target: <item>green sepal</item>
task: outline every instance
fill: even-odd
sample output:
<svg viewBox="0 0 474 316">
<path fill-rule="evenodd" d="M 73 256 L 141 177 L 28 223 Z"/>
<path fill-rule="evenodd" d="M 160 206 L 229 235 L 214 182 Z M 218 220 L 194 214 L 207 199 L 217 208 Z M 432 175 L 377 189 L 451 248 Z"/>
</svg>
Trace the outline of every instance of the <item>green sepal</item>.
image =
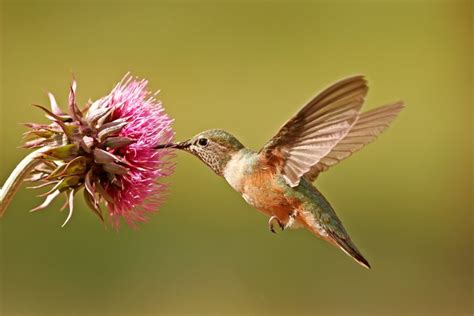
<svg viewBox="0 0 474 316">
<path fill-rule="evenodd" d="M 89 192 L 88 191 L 84 189 L 83 193 L 86 203 L 91 210 L 100 218 L 102 222 L 104 222 L 104 218 L 102 212 L 102 210 L 99 203 L 95 198 L 96 197 L 91 196 Z"/>
<path fill-rule="evenodd" d="M 84 157 L 85 156 L 80 156 L 75 158 L 68 163 L 67 164 L 63 173 L 64 176 L 81 175 L 83 175 L 87 169 L 88 158 Z"/>
<path fill-rule="evenodd" d="M 125 146 L 129 145 L 135 142 L 136 141 L 132 139 L 127 137 L 122 137 L 118 136 L 120 137 L 110 137 L 105 140 L 104 143 L 105 146 L 111 149 L 116 149 Z"/>
<path fill-rule="evenodd" d="M 128 124 L 122 120 L 118 120 L 104 124 L 98 133 L 98 138 L 101 143 L 104 139 L 105 139 L 110 136 L 113 136 L 119 133 L 122 129 L 124 127 Z"/>
<path fill-rule="evenodd" d="M 58 190 L 61 192 L 62 192 L 71 188 L 75 188 L 80 182 L 82 178 L 82 176 L 68 176 L 63 179 L 56 188 Z"/>
<path fill-rule="evenodd" d="M 67 144 L 67 145 L 56 147 L 44 152 L 43 154 L 45 158 L 51 158 L 54 160 L 67 160 L 65 161 L 72 159 L 78 155 L 78 151 L 79 149 L 77 145 L 75 144 Z"/>
<path fill-rule="evenodd" d="M 52 172 L 51 172 L 47 178 L 47 180 L 49 180 L 60 177 L 62 176 L 64 171 L 66 167 L 66 164 L 63 164 L 58 167 Z"/>
<path fill-rule="evenodd" d="M 112 162 L 110 162 L 103 164 L 103 166 L 104 171 L 105 171 L 112 174 L 120 175 L 124 175 L 128 173 L 128 169 L 116 163 Z"/>
<path fill-rule="evenodd" d="M 96 181 L 95 183 L 95 187 L 100 196 L 106 200 L 109 203 L 113 204 L 114 202 L 113 198 L 110 195 L 105 189 L 100 182 L 101 181 Z"/>
<path fill-rule="evenodd" d="M 116 162 L 120 160 L 119 157 L 116 156 L 106 151 L 99 148 L 95 148 L 93 151 L 94 160 L 96 163 L 103 164 L 114 162 Z"/>
</svg>

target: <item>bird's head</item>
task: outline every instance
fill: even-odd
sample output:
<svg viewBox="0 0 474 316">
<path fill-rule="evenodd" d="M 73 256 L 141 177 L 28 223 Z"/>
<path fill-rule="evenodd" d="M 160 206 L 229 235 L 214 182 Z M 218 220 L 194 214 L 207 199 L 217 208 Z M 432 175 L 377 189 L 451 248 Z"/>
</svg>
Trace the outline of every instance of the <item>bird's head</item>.
<svg viewBox="0 0 474 316">
<path fill-rule="evenodd" d="M 168 148 L 175 148 L 189 152 L 198 158 L 210 167 L 213 171 L 219 175 L 223 175 L 224 170 L 227 163 L 232 157 L 234 153 L 236 153 L 244 147 L 233 135 L 223 130 L 212 129 L 202 132 L 198 134 L 186 141 L 175 143 L 159 145 L 155 149 Z"/>
</svg>

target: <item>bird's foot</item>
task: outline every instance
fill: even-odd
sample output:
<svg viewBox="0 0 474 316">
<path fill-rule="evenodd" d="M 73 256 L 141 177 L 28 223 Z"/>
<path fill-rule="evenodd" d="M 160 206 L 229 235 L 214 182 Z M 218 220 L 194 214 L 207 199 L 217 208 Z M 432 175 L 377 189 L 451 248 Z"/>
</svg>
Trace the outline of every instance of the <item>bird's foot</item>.
<svg viewBox="0 0 474 316">
<path fill-rule="evenodd" d="M 272 233 L 276 234 L 277 232 L 274 228 L 273 222 L 276 221 L 278 225 L 281 228 L 282 232 L 285 228 L 285 225 L 279 220 L 277 216 L 271 216 L 268 222 L 269 228 Z"/>
<path fill-rule="evenodd" d="M 288 222 L 284 225 L 284 229 L 289 228 L 295 223 L 295 219 L 297 215 L 297 211 L 295 209 L 293 212 L 289 214 L 289 218 Z"/>
</svg>

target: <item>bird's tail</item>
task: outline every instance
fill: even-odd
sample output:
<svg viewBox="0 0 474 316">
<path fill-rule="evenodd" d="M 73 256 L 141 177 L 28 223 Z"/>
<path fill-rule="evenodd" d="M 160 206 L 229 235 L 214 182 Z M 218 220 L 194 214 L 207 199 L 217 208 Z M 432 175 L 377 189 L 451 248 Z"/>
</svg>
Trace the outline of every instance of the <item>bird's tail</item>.
<svg viewBox="0 0 474 316">
<path fill-rule="evenodd" d="M 368 261 L 363 256 L 352 241 L 342 225 L 336 214 L 331 210 L 333 226 L 323 225 L 317 221 L 313 212 L 303 212 L 299 214 L 299 222 L 315 235 L 325 240 L 339 248 L 351 257 L 358 263 L 369 270 L 371 267 Z"/>
<path fill-rule="evenodd" d="M 329 233 L 330 238 L 332 243 L 334 244 L 350 256 L 358 263 L 364 267 L 368 269 L 372 268 L 371 267 L 369 263 L 363 256 L 357 248 L 350 238 L 342 238 L 336 234 Z"/>
</svg>

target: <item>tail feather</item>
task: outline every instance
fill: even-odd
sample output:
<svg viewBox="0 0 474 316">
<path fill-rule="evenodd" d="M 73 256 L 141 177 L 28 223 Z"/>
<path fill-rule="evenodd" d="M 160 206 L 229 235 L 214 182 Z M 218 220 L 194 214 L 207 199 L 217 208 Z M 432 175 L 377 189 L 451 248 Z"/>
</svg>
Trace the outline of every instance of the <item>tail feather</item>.
<svg viewBox="0 0 474 316">
<path fill-rule="evenodd" d="M 355 261 L 364 267 L 368 269 L 372 269 L 369 263 L 363 256 L 354 244 L 350 239 L 344 239 L 342 238 L 336 234 L 330 233 L 331 238 L 337 246 L 347 254 L 352 257 Z"/>
<path fill-rule="evenodd" d="M 310 183 L 303 178 L 299 186 L 306 190 L 304 192 L 308 197 L 308 203 L 298 209 L 296 221 L 315 235 L 325 240 L 344 251 L 344 252 L 350 256 L 358 263 L 369 270 L 371 267 L 369 263 L 363 256 L 351 240 L 342 223 L 329 203 L 323 195 Z"/>
<path fill-rule="evenodd" d="M 354 244 L 340 222 L 334 214 L 333 218 L 337 219 L 338 227 L 325 227 L 319 223 L 317 221 L 313 213 L 308 211 L 304 211 L 300 213 L 299 222 L 306 228 L 314 234 L 320 238 L 327 241 L 335 246 L 339 248 L 352 258 L 358 263 L 369 270 L 371 267 L 369 263 L 363 256 Z M 336 232 L 336 228 L 337 229 L 339 233 Z"/>
</svg>

